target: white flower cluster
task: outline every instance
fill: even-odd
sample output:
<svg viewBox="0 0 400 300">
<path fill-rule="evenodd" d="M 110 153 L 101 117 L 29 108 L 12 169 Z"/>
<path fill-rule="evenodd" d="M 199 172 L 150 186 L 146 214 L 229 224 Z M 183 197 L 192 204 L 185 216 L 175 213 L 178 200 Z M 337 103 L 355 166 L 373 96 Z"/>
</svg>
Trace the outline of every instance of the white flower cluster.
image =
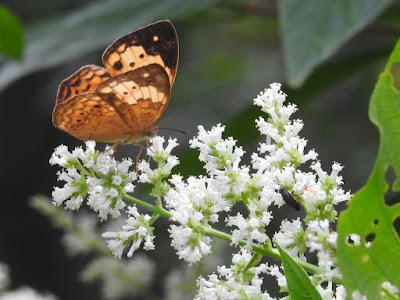
<svg viewBox="0 0 400 300">
<path fill-rule="evenodd" d="M 121 258 L 123 252 L 126 245 L 131 245 L 130 249 L 127 254 L 128 257 L 132 257 L 134 252 L 138 249 L 143 241 L 145 241 L 144 246 L 144 250 L 154 250 L 155 247 L 153 243 L 154 238 L 153 233 L 154 228 L 151 225 L 151 217 L 147 214 L 141 215 L 138 211 L 136 207 L 132 206 L 127 208 L 129 217 L 125 220 L 126 224 L 122 226 L 121 230 L 117 232 L 104 232 L 101 237 L 108 239 L 108 246 L 116 257 Z"/>
<path fill-rule="evenodd" d="M 299 120 L 291 121 L 291 116 L 296 110 L 295 104 L 284 105 L 286 95 L 281 92 L 279 84 L 272 84 L 270 88 L 256 98 L 253 102 L 270 115 L 267 121 L 260 117 L 256 122 L 261 134 L 266 135 L 266 142 L 260 144 L 259 153 L 252 154 L 252 163 L 250 167 L 240 165 L 244 152 L 232 138 L 223 139 L 224 126 L 218 125 L 207 131 L 200 125 L 198 136 L 191 141 L 191 147 L 199 149 L 199 160 L 203 161 L 208 177 L 192 177 L 185 183 L 181 178 L 170 180 L 176 187 L 171 189 L 165 198 L 166 202 L 179 226 L 173 226 L 170 231 L 173 238 L 173 244 L 178 250 L 180 257 L 192 262 L 195 248 L 190 246 L 193 240 L 205 242 L 209 246 L 201 230 L 215 220 L 205 217 L 205 213 L 228 211 L 238 202 L 242 202 L 247 210 L 247 214 L 240 213 L 226 217 L 225 221 L 227 226 L 231 227 L 231 240 L 234 245 L 245 244 L 246 249 L 250 250 L 254 243 L 267 246 L 271 244 L 270 238 L 266 235 L 265 229 L 270 223 L 272 216 L 269 210 L 270 205 L 282 206 L 288 200 L 281 192 L 282 186 L 294 201 L 304 207 L 307 214 L 305 229 L 299 219 L 293 222 L 284 221 L 280 231 L 275 234 L 275 239 L 288 253 L 305 261 L 304 252 L 318 250 L 319 266 L 327 271 L 324 278 L 328 280 L 340 275 L 337 268 L 335 255 L 336 243 L 336 234 L 329 232 L 329 222 L 336 221 L 337 213 L 333 205 L 350 199 L 351 194 L 341 189 L 342 179 L 338 174 L 342 167 L 337 163 L 333 163 L 331 175 L 327 175 L 316 160 L 318 154 L 313 150 L 305 151 L 307 141 L 298 135 L 304 124 Z M 300 171 L 298 167 L 309 161 L 313 162 L 310 168 L 316 173 Z M 190 234 L 175 234 L 173 230 L 181 230 L 191 227 Z M 206 254 L 209 250 L 208 246 L 206 252 L 196 251 L 196 258 L 200 259 L 201 254 Z M 206 208 L 197 204 L 207 200 L 210 205 Z M 208 196 L 210 189 L 215 193 L 212 197 Z M 322 226 L 320 231 L 316 230 L 315 224 Z M 199 181 L 207 183 L 200 185 L 192 184 Z M 314 247 L 318 244 L 318 249 Z"/>
<path fill-rule="evenodd" d="M 341 276 L 337 267 L 336 253 L 337 239 L 337 232 L 331 232 L 329 227 L 329 223 L 327 219 L 319 221 L 315 220 L 308 223 L 308 240 L 305 245 L 309 248 L 310 252 L 317 251 L 318 263 L 319 266 L 328 272 L 323 273 L 323 277 L 329 280 L 336 276 Z"/>
<path fill-rule="evenodd" d="M 85 198 L 88 197 L 87 203 L 93 210 L 97 212 L 101 220 L 106 220 L 110 214 L 114 219 L 120 216 L 120 211 L 126 206 L 122 198 L 122 194 L 132 192 L 134 189 L 132 182 L 136 180 L 136 172 L 128 170 L 132 164 L 131 160 L 125 159 L 120 162 L 116 161 L 113 156 L 113 149 L 109 148 L 101 154 L 95 148 L 95 142 L 87 141 L 85 151 L 80 147 L 76 148 L 70 153 L 67 147 L 63 145 L 57 147 L 50 159 L 50 165 L 58 165 L 66 169 L 58 173 L 58 180 L 67 182 L 62 188 L 56 187 L 53 192 L 53 204 L 58 205 L 65 204 L 67 209 L 78 210 L 81 206 Z"/>
<path fill-rule="evenodd" d="M 115 161 L 113 148 L 108 148 L 101 153 L 95 149 L 95 142 L 89 140 L 84 151 L 80 146 L 69 153 L 67 146 L 62 145 L 56 148 L 50 160 L 51 164 L 63 167 L 62 171 L 58 173 L 58 179 L 67 183 L 61 188 L 56 186 L 53 192 L 53 203 L 58 206 L 65 204 L 66 209 L 78 210 L 87 197 L 87 205 L 97 212 L 101 220 L 106 220 L 110 214 L 113 218 L 119 217 L 126 205 L 123 199 L 127 193 L 133 192 L 134 188 L 133 182 L 138 178 L 135 170 L 130 170 L 133 163 L 130 159 L 124 159 L 120 162 Z M 131 257 L 144 241 L 144 249 L 149 250 L 154 249 L 153 239 L 154 241 L 152 222 L 156 221 L 149 214 L 140 214 L 134 205 L 127 208 L 127 216 L 124 226 L 117 232 L 105 232 L 102 237 L 107 239 L 108 246 L 116 257 L 121 257 L 126 246 L 131 245 L 126 256 Z M 151 145 L 147 150 L 147 154 L 157 162 L 158 167 L 152 171 L 149 162 L 142 161 L 137 168 L 141 171 L 138 181 L 154 185 L 152 195 L 161 199 L 170 188 L 165 179 L 170 175 L 172 168 L 179 163 L 177 157 L 170 155 L 171 150 L 178 145 L 176 140 L 170 139 L 165 149 L 163 148 L 164 138 L 156 137 L 150 140 Z"/>
<path fill-rule="evenodd" d="M 305 243 L 307 241 L 307 237 L 304 230 L 303 230 L 301 221 L 297 218 L 296 220 L 292 221 L 284 220 L 281 224 L 279 232 L 275 233 L 274 240 L 284 249 L 285 249 L 288 254 L 293 257 L 298 257 L 305 262 L 306 259 L 304 255 L 306 250 Z"/>
<path fill-rule="evenodd" d="M 172 215 L 171 219 L 180 225 L 171 225 L 169 230 L 172 241 L 172 245 L 178 252 L 179 257 L 191 263 L 196 263 L 205 255 L 210 253 L 211 245 L 211 238 L 204 234 L 204 227 L 208 227 L 208 222 L 214 223 L 218 221 L 218 213 L 224 210 L 229 210 L 229 203 L 222 198 L 215 187 L 212 180 L 202 177 L 190 177 L 185 183 L 181 176 L 176 175 L 172 177 L 171 182 L 174 187 L 169 191 L 165 197 L 166 206 Z"/>
<path fill-rule="evenodd" d="M 157 137 L 150 140 L 151 145 L 146 152 L 158 165 L 153 169 L 149 161 L 143 161 L 136 167 L 139 172 L 138 181 L 153 186 L 150 195 L 157 200 L 154 206 L 125 195 L 133 191 L 137 173 L 129 170 L 132 163 L 129 159 L 120 163 L 116 162 L 110 149 L 101 154 L 94 150 L 95 142 L 86 142 L 87 149 L 76 148 L 71 154 L 64 145 L 57 148 L 49 162 L 66 168 L 59 175 L 59 179 L 67 182 L 63 188 L 56 188 L 53 193 L 54 204 L 63 204 L 70 209 L 78 209 L 87 196 L 90 207 L 97 212 L 103 221 L 109 216 L 118 217 L 125 206 L 122 198 L 138 203 L 154 211 L 154 215 L 140 214 L 135 207 L 128 207 L 128 217 L 120 231 L 103 233 L 103 237 L 109 239 L 108 245 L 116 257 L 121 257 L 126 246 L 130 245 L 129 257 L 144 243 L 145 250 L 154 249 L 152 224 L 161 215 L 169 217 L 174 222 L 169 229 L 171 243 L 180 257 L 191 264 L 200 262 L 201 258 L 211 252 L 211 241 L 210 234 L 230 240 L 232 245 L 241 247 L 240 253 L 233 256 L 232 267 L 219 266 L 218 273 L 198 280 L 199 291 L 196 299 L 272 299 L 269 295 L 261 290 L 262 274 L 274 275 L 283 291 L 287 291 L 286 280 L 277 267 L 257 263 L 258 254 L 252 252 L 255 246 L 274 253 L 273 242 L 265 231 L 273 217 L 270 210 L 271 205 L 282 206 L 286 203 L 299 211 L 302 206 L 306 213 L 305 220 L 284 221 L 273 238 L 287 253 L 306 262 L 305 252 L 317 250 L 318 266 L 326 271 L 322 277 L 329 282 L 323 288 L 317 284 L 323 294 L 335 299 L 333 290 L 337 290 L 336 299 L 341 299 L 342 288 L 338 285 L 332 286 L 331 278 L 339 277 L 335 255 L 337 235 L 330 232 L 329 224 L 337 219 L 337 213 L 334 206 L 351 198 L 351 194 L 340 187 L 343 183 L 340 173 L 342 166 L 334 162 L 330 174 L 322 170 L 321 164 L 316 159 L 318 154 L 313 150 L 306 150 L 307 140 L 298 136 L 304 124 L 299 120 L 290 120 L 297 108 L 292 104 L 284 105 L 287 96 L 281 91 L 280 84 L 274 83 L 254 100 L 254 104 L 260 106 L 261 110 L 269 114 L 268 120 L 260 118 L 255 122 L 261 134 L 265 136 L 265 142 L 260 143 L 259 152 L 251 154 L 251 166 L 242 165 L 244 151 L 233 138 L 223 138 L 224 126 L 218 125 L 207 132 L 202 126 L 198 127 L 198 135 L 190 141 L 190 146 L 200 151 L 199 160 L 204 162 L 205 176 L 192 176 L 186 179 L 179 175 L 171 175 L 171 171 L 179 162 L 177 157 L 171 155 L 171 151 L 179 144 L 171 138 L 164 149 L 165 138 Z M 230 230 L 229 234 L 216 231 L 211 225 L 223 222 Z M 311 164 L 311 172 L 305 172 L 299 169 L 306 163 Z M 223 220 L 219 220 L 222 213 L 227 216 Z M 243 211 L 238 212 L 236 206 L 241 206 Z M 235 214 L 228 215 L 235 208 Z"/>
<path fill-rule="evenodd" d="M 197 283 L 198 287 L 198 293 L 195 298 L 196 300 L 205 299 L 225 299 L 229 300 L 244 299 L 255 299 L 270 300 L 274 299 L 267 292 L 263 291 L 262 292 L 263 274 L 268 274 L 268 266 L 264 263 L 247 268 L 253 257 L 252 253 L 244 248 L 242 248 L 240 253 L 233 255 L 232 264 L 229 268 L 223 266 L 218 268 L 218 274 L 209 275 L 207 279 L 203 277 L 199 278 Z"/>
<path fill-rule="evenodd" d="M 178 157 L 170 155 L 171 152 L 178 144 L 175 139 L 169 139 L 168 144 L 164 150 L 163 145 L 165 141 L 163 137 L 155 136 L 151 141 L 151 146 L 147 150 L 147 155 L 159 164 L 155 170 L 151 169 L 149 162 L 144 160 L 139 164 L 138 169 L 141 173 L 139 177 L 139 181 L 143 183 L 149 183 L 153 185 L 159 185 L 163 179 L 168 177 L 171 173 L 172 168 L 179 164 Z M 158 188 L 168 189 L 168 185 L 164 183 L 162 186 L 158 186 Z M 164 192 L 159 195 L 164 197 Z"/>
</svg>

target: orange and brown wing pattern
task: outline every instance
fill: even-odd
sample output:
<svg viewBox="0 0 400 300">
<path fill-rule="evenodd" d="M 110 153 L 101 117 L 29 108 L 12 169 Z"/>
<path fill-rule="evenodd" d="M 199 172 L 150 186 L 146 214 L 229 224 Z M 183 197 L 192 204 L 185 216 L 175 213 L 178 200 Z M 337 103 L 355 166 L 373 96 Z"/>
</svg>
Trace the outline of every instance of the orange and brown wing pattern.
<svg viewBox="0 0 400 300">
<path fill-rule="evenodd" d="M 158 127 L 154 125 L 162 115 L 169 101 L 171 89 L 176 74 L 178 61 L 178 41 L 175 29 L 169 21 L 160 21 L 133 32 L 115 41 L 112 45 L 108 47 L 103 55 L 103 62 L 106 68 L 93 65 L 89 65 L 82 68 L 61 83 L 58 91 L 55 108 L 53 112 L 53 124 L 62 130 L 82 140 L 93 140 L 101 142 L 134 143 L 147 139 L 156 134 Z"/>
<path fill-rule="evenodd" d="M 171 88 L 172 87 L 176 74 L 178 62 L 178 40 L 176 30 L 170 21 L 160 21 L 137 30 L 118 39 L 106 49 L 103 55 L 103 64 L 108 69 L 109 73 L 113 76 L 131 71 L 150 64 L 158 64 L 164 68 L 169 78 Z"/>
<path fill-rule="evenodd" d="M 150 64 L 150 65 L 116 76 L 104 82 L 96 88 L 95 93 L 99 95 L 104 95 L 108 102 L 115 110 L 128 127 L 130 127 L 133 134 L 140 132 L 154 125 L 163 113 L 168 103 L 170 96 L 170 85 L 169 78 L 163 67 L 157 64 Z"/>
<path fill-rule="evenodd" d="M 130 134 L 130 130 L 108 102 L 102 95 L 98 95 L 94 93 L 89 93 L 76 96 L 68 101 L 57 105 L 53 113 L 53 122 L 57 127 L 79 139 L 84 140 L 94 140 L 100 142 L 125 142 L 128 138 Z"/>
<path fill-rule="evenodd" d="M 107 70 L 105 68 L 94 65 L 87 65 L 80 69 L 75 73 L 68 78 L 62 81 L 59 87 L 56 99 L 56 105 L 67 101 L 73 97 L 80 94 L 89 92 L 93 92 L 97 86 L 103 82 L 111 77 Z"/>
</svg>

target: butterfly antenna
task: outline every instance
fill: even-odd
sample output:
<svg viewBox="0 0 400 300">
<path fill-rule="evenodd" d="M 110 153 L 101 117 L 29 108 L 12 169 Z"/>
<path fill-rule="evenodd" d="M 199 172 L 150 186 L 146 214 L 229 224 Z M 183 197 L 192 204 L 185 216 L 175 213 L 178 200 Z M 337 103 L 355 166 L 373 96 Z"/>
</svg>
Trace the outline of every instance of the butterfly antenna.
<svg viewBox="0 0 400 300">
<path fill-rule="evenodd" d="M 186 135 L 186 132 L 178 129 L 163 127 L 158 128 L 164 130 L 169 130 L 179 132 L 185 135 Z"/>
</svg>

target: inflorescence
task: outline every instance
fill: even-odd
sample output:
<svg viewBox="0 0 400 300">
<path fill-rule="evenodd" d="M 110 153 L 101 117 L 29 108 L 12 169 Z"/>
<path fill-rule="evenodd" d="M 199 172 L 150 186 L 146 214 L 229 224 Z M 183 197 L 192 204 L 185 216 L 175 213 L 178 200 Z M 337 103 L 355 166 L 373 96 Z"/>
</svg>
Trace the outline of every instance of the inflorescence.
<svg viewBox="0 0 400 300">
<path fill-rule="evenodd" d="M 150 140 L 151 147 L 147 149 L 147 155 L 152 158 L 156 165 L 146 160 L 141 161 L 136 170 L 131 159 L 123 159 L 120 163 L 113 157 L 113 148 L 108 148 L 103 152 L 96 150 L 94 141 L 86 141 L 86 149 L 79 147 L 71 152 L 63 145 L 57 147 L 50 160 L 51 165 L 58 165 L 63 169 L 58 174 L 58 180 L 66 182 L 63 187 L 56 187 L 53 192 L 53 203 L 71 210 L 78 210 L 84 202 L 96 212 L 102 222 L 110 218 L 123 218 L 124 224 L 119 229 L 103 233 L 113 254 L 120 258 L 125 251 L 129 258 L 141 247 L 146 250 L 155 250 L 154 225 L 159 216 L 170 218 L 171 224 L 168 231 L 179 257 L 191 264 L 195 264 L 212 251 L 212 236 L 230 240 L 231 245 L 238 248 L 230 266 L 219 266 L 216 273 L 198 279 L 198 293 L 195 299 L 238 299 L 246 295 L 252 299 L 272 299 L 269 294 L 261 289 L 265 273 L 274 276 L 282 292 L 287 291 L 287 285 L 281 267 L 260 262 L 260 253 L 256 253 L 254 245 L 276 253 L 274 242 L 297 260 L 306 262 L 306 252 L 316 252 L 320 274 L 314 277 L 314 282 L 324 299 L 345 299 L 345 288 L 333 281 L 341 276 L 337 266 L 336 253 L 337 235 L 329 225 L 337 220 L 336 204 L 351 199 L 351 194 L 342 189 L 341 164 L 334 162 L 329 173 L 323 170 L 314 150 L 306 150 L 307 140 L 298 136 L 304 124 L 301 120 L 290 120 L 297 109 L 294 104 L 285 105 L 286 96 L 281 90 L 281 84 L 274 83 L 253 100 L 268 115 L 267 120 L 261 117 L 256 120 L 256 126 L 265 140 L 259 144 L 258 152 L 251 154 L 251 165 L 245 165 L 241 162 L 245 152 L 232 137 L 223 138 L 225 127 L 219 124 L 208 131 L 199 125 L 198 135 L 190 141 L 190 147 L 199 150 L 199 160 L 204 163 L 206 175 L 185 177 L 172 173 L 174 167 L 179 164 L 178 158 L 170 154 L 178 144 L 176 140 L 156 137 Z M 266 230 L 274 216 L 271 211 L 272 206 L 282 207 L 285 203 L 281 193 L 283 187 L 303 207 L 306 217 L 302 220 L 284 220 L 275 235 L 269 237 Z M 129 195 L 141 184 L 149 184 L 152 188 L 150 194 L 155 200 L 153 204 L 148 204 Z M 222 233 L 213 228 L 216 223 L 225 224 L 226 232 Z M 304 165 L 310 165 L 310 172 L 302 171 Z M 239 205 L 244 209 L 233 212 L 232 208 Z M 143 214 L 141 205 L 150 210 Z"/>
</svg>

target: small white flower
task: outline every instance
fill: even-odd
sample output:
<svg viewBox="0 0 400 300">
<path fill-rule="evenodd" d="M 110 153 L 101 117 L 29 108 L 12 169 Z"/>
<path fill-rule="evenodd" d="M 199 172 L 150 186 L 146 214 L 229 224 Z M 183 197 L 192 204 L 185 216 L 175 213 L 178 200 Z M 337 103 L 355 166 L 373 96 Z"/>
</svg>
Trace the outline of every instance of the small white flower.
<svg viewBox="0 0 400 300">
<path fill-rule="evenodd" d="M 49 161 L 50 164 L 53 165 L 58 165 L 62 167 L 64 167 L 69 159 L 73 156 L 72 155 L 68 150 L 68 147 L 64 145 L 61 145 L 56 148 Z"/>
<path fill-rule="evenodd" d="M 112 178 L 112 183 L 115 185 L 119 186 L 123 181 L 121 177 L 122 176 L 116 175 L 115 174 Z"/>
<path fill-rule="evenodd" d="M 238 245 L 240 241 L 247 241 L 247 247 L 251 248 L 251 243 L 264 243 L 268 238 L 264 230 L 264 226 L 267 226 L 272 218 L 269 212 L 263 212 L 267 215 L 260 219 L 253 217 L 244 218 L 239 212 L 236 216 L 228 216 L 226 226 L 234 226 L 238 228 L 233 230 L 232 231 L 232 242 L 234 245 Z M 267 223 L 261 223 L 261 219 L 262 220 Z"/>
<path fill-rule="evenodd" d="M 153 157 L 154 160 L 158 162 L 161 161 L 165 161 L 169 157 L 171 152 L 175 147 L 179 145 L 176 139 L 171 139 L 171 137 L 168 141 L 168 144 L 165 149 L 163 148 L 165 140 L 164 137 L 157 136 L 149 140 L 149 142 L 151 145 L 147 150 L 147 155 Z"/>
<path fill-rule="evenodd" d="M 84 180 L 76 169 L 67 169 L 66 171 L 60 172 L 58 179 L 66 182 L 63 188 L 55 187 L 52 193 L 53 201 L 54 205 L 60 206 L 65 203 L 67 209 L 74 210 L 79 209 L 87 193 L 87 186 Z"/>
<path fill-rule="evenodd" d="M 149 156 L 152 156 L 153 153 L 162 151 L 163 149 L 163 144 L 165 141 L 164 137 L 159 136 L 155 136 L 155 137 L 149 140 L 149 143 L 150 141 L 152 145 L 148 148 L 147 147 L 147 152 Z"/>
<path fill-rule="evenodd" d="M 304 253 L 304 246 L 305 248 L 304 242 L 305 236 L 302 240 L 301 238 L 303 234 L 301 221 L 298 219 L 291 222 L 286 220 L 283 221 L 280 227 L 280 231 L 274 234 L 274 238 L 279 245 L 281 247 L 289 254 L 293 257 L 298 257 L 300 248 Z M 304 255 L 301 255 L 301 259 L 305 259 Z"/>
<path fill-rule="evenodd" d="M 316 172 L 318 176 L 320 181 L 324 180 L 325 176 L 326 176 L 326 172 L 325 172 L 322 170 L 320 162 L 317 162 L 312 165 L 311 166 L 312 169 Z"/>
<path fill-rule="evenodd" d="M 168 230 L 172 239 L 171 244 L 177 251 L 179 258 L 184 260 L 192 264 L 198 263 L 203 256 L 208 255 L 211 251 L 211 238 L 207 236 L 199 234 L 194 231 L 189 227 L 185 226 L 181 226 L 171 225 L 169 230 Z"/>
<path fill-rule="evenodd" d="M 282 288 L 287 288 L 287 284 L 286 277 L 279 271 L 279 267 L 277 266 L 272 266 L 270 270 L 270 275 L 275 276 L 277 280 L 278 285 Z"/>
<path fill-rule="evenodd" d="M 121 211 L 126 205 L 122 198 L 120 194 L 116 189 L 104 187 L 104 179 L 88 178 L 87 182 L 90 187 L 89 191 L 89 195 L 87 203 L 95 212 L 98 212 L 99 217 L 103 220 L 107 220 L 109 214 L 114 218 L 120 217 Z"/>
<path fill-rule="evenodd" d="M 108 239 L 107 243 L 109 248 L 111 249 L 115 257 L 121 258 L 123 252 L 125 247 L 129 243 L 131 243 L 131 246 L 127 253 L 127 257 L 132 257 L 134 252 L 138 249 L 143 241 L 145 241 L 144 248 L 146 250 L 151 250 L 155 249 L 154 243 L 153 228 L 149 222 L 151 218 L 148 214 L 143 215 L 139 214 L 136 207 L 129 206 L 127 211 L 129 216 L 125 221 L 125 225 L 123 225 L 120 231 L 114 232 L 107 231 L 102 234 L 102 237 Z"/>
</svg>

